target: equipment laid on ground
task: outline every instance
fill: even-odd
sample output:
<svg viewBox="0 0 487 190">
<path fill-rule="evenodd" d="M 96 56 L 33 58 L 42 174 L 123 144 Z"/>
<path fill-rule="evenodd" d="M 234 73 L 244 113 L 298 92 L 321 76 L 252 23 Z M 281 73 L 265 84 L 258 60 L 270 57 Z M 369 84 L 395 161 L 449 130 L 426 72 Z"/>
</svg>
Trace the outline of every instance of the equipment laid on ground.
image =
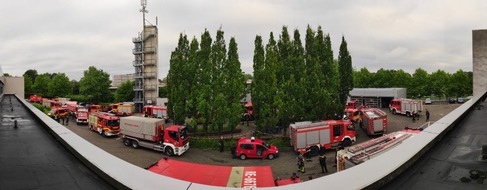
<svg viewBox="0 0 487 190">
<path fill-rule="evenodd" d="M 164 119 L 148 118 L 144 117 L 130 116 L 128 117 L 122 117 L 120 124 L 122 135 L 124 145 L 129 146 L 131 145 L 134 148 L 138 148 L 139 146 L 163 152 L 168 156 L 176 155 L 180 156 L 189 149 L 189 137 L 188 130 L 185 126 L 175 125 L 165 127 L 164 123 L 165 123 Z"/>
<path fill-rule="evenodd" d="M 354 142 L 356 141 L 356 134 L 355 129 L 352 123 L 348 121 L 336 120 L 325 120 L 327 121 L 317 122 L 314 123 L 309 121 L 299 122 L 290 125 L 289 128 L 290 141 L 291 145 L 296 152 L 306 152 L 306 147 L 309 147 L 310 151 L 310 156 L 316 156 L 323 149 L 327 149 L 350 146 Z"/>
<path fill-rule="evenodd" d="M 377 156 L 398 145 L 410 138 L 421 131 L 417 129 L 407 129 L 395 132 L 387 134 L 383 136 L 351 146 L 345 148 L 337 152 L 337 171 L 341 171 L 354 166 L 360 164 Z"/>
</svg>

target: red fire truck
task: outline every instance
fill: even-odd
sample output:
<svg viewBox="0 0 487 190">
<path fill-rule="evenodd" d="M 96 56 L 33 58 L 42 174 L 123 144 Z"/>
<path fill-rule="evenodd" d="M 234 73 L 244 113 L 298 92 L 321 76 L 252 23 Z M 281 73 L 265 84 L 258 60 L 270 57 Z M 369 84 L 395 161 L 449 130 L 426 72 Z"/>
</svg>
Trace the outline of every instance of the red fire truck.
<svg viewBox="0 0 487 190">
<path fill-rule="evenodd" d="M 254 119 L 253 112 L 253 108 L 252 103 L 247 103 L 243 106 L 245 107 L 245 111 L 243 115 L 242 114 L 242 119 L 245 121 L 250 121 Z"/>
<path fill-rule="evenodd" d="M 101 109 L 101 105 L 93 104 L 91 104 L 87 106 L 90 113 L 93 112 L 99 112 Z"/>
<path fill-rule="evenodd" d="M 394 114 L 401 114 L 405 115 L 409 117 L 415 115 L 415 114 L 419 114 L 422 110 L 422 101 L 420 100 L 416 101 L 418 100 L 407 99 L 399 98 L 401 99 L 396 99 L 392 100 L 389 106 L 390 111 Z"/>
<path fill-rule="evenodd" d="M 320 122 L 313 122 L 307 121 L 294 123 L 289 126 L 290 142 L 294 150 L 301 153 L 306 151 L 306 147 L 309 146 L 310 148 L 310 155 L 315 156 L 319 153 L 322 148 L 328 149 L 341 147 L 345 147 L 349 146 L 356 141 L 356 134 L 355 129 L 352 123 L 348 121 L 336 120 L 328 120 Z"/>
<path fill-rule="evenodd" d="M 42 97 L 40 96 L 35 95 L 31 95 L 29 98 L 29 101 L 33 103 L 42 103 Z"/>
<path fill-rule="evenodd" d="M 144 117 L 159 118 L 164 119 L 166 122 L 169 118 L 167 112 L 167 108 L 165 107 L 156 106 L 152 105 L 145 105 L 142 110 L 142 114 Z"/>
<path fill-rule="evenodd" d="M 95 131 L 104 136 L 111 136 L 118 135 L 120 132 L 120 121 L 119 117 L 115 116 L 115 115 L 104 112 L 90 112 L 89 115 L 88 125 L 90 130 Z"/>
<path fill-rule="evenodd" d="M 77 102 L 67 102 L 66 105 L 67 110 L 68 108 L 69 114 L 72 117 L 76 117 L 76 113 L 78 109 L 78 107 Z"/>
<path fill-rule="evenodd" d="M 125 102 L 123 103 L 111 104 L 111 112 L 115 114 L 115 115 L 122 116 L 128 116 L 132 115 L 133 110 L 135 109 L 134 106 L 135 104 L 131 102 Z"/>
<path fill-rule="evenodd" d="M 121 126 L 123 142 L 126 146 L 131 146 L 134 148 L 138 148 L 139 146 L 163 152 L 168 156 L 176 155 L 180 156 L 189 149 L 189 138 L 188 129 L 184 126 L 178 125 L 174 125 L 166 127 L 164 125 L 165 121 L 162 119 L 131 116 L 127 117 L 122 117 L 120 126 Z"/>
<path fill-rule="evenodd" d="M 346 109 L 355 109 L 356 107 L 356 101 L 347 101 L 346 105 L 345 106 Z"/>
<path fill-rule="evenodd" d="M 376 108 L 364 108 L 360 110 L 359 125 L 362 129 L 364 129 L 367 134 L 370 135 L 385 134 L 387 130 L 388 127 L 387 114 L 381 110 Z"/>
<path fill-rule="evenodd" d="M 78 108 L 75 115 L 76 115 L 76 121 L 77 125 L 84 124 L 88 124 L 88 120 L 89 112 L 86 108 Z"/>
</svg>

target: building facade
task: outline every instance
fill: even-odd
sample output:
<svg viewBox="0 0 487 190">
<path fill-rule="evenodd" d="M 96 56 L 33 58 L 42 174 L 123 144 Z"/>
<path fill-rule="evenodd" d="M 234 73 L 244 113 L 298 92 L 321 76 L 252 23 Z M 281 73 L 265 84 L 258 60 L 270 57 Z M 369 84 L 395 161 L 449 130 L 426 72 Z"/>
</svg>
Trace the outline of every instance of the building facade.
<svg viewBox="0 0 487 190">
<path fill-rule="evenodd" d="M 156 26 L 150 25 L 145 25 L 143 32 L 139 33 L 139 37 L 133 38 L 134 47 L 133 52 L 135 59 L 133 65 L 135 68 L 134 80 L 135 82 L 134 88 L 135 96 L 134 100 L 136 112 L 141 112 L 142 108 L 145 104 L 155 104 L 158 94 L 158 52 L 157 54 L 158 46 L 158 30 Z"/>
</svg>

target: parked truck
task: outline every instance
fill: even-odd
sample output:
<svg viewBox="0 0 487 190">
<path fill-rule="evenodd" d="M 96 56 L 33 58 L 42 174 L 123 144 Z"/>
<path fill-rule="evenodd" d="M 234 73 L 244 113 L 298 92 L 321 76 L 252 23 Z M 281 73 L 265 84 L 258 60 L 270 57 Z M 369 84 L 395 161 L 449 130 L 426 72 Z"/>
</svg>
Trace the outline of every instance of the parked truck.
<svg viewBox="0 0 487 190">
<path fill-rule="evenodd" d="M 253 110 L 253 108 L 252 103 L 245 103 L 244 105 L 245 111 L 242 116 L 242 120 L 246 121 L 250 121 L 254 119 Z"/>
<path fill-rule="evenodd" d="M 33 103 L 42 103 L 42 96 L 32 95 L 30 96 L 29 97 L 29 101 Z"/>
<path fill-rule="evenodd" d="M 143 107 L 142 111 L 142 115 L 145 117 L 157 118 L 164 119 L 166 122 L 169 118 L 167 112 L 167 108 L 165 107 L 151 105 L 147 105 Z"/>
<path fill-rule="evenodd" d="M 313 122 L 307 121 L 294 123 L 289 126 L 290 143 L 294 150 L 301 153 L 306 152 L 306 147 L 310 147 L 310 156 L 316 156 L 320 152 L 322 152 L 326 149 L 345 147 L 352 145 L 352 143 L 356 141 L 356 134 L 355 129 L 353 125 L 350 121 L 336 120 L 327 120 L 320 122 Z"/>
<path fill-rule="evenodd" d="M 188 130 L 185 126 L 177 125 L 165 126 L 165 123 L 164 119 L 151 118 L 132 116 L 121 118 L 121 130 L 123 142 L 125 146 L 131 146 L 134 148 L 143 147 L 163 152 L 167 155 L 171 156 L 176 155 L 180 156 L 189 149 L 189 138 Z"/>
<path fill-rule="evenodd" d="M 422 110 L 422 101 L 420 100 L 416 100 L 400 98 L 401 99 L 393 99 L 390 104 L 389 108 L 393 115 L 397 114 L 401 114 L 405 115 L 409 117 L 418 114 L 423 111 Z"/>
<path fill-rule="evenodd" d="M 341 150 L 337 151 L 337 157 L 336 155 L 337 165 L 337 171 L 342 171 L 351 167 L 355 166 L 373 158 L 397 146 L 406 140 L 411 138 L 422 130 L 418 129 L 403 129 L 405 130 L 390 133 L 380 137 L 373 139 L 351 146 L 345 148 Z"/>
<path fill-rule="evenodd" d="M 130 116 L 134 110 L 135 109 L 134 105 L 136 105 L 132 102 L 122 102 L 124 103 L 111 104 L 111 112 L 115 114 L 115 115 L 122 116 Z"/>
<path fill-rule="evenodd" d="M 120 132 L 120 118 L 112 114 L 104 112 L 90 112 L 89 115 L 88 123 L 89 127 L 90 130 L 98 132 L 100 134 L 105 137 L 118 135 Z"/>
<path fill-rule="evenodd" d="M 88 109 L 84 108 L 85 107 L 81 107 L 79 108 L 78 108 L 75 115 L 76 117 L 76 121 L 77 125 L 84 124 L 88 124 L 88 119 L 89 113 Z"/>
<path fill-rule="evenodd" d="M 385 134 L 388 128 L 388 125 L 387 114 L 381 110 L 376 108 L 364 108 L 360 110 L 359 125 L 368 135 L 370 135 Z"/>
</svg>

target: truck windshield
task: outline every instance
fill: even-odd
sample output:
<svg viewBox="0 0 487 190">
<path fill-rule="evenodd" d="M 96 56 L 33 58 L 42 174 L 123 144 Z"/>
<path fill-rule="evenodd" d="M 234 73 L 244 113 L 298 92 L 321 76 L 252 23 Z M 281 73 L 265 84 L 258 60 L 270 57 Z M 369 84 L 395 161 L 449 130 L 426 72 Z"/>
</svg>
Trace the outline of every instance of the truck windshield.
<svg viewBox="0 0 487 190">
<path fill-rule="evenodd" d="M 79 112 L 78 115 L 78 117 L 87 117 L 87 113 L 83 112 Z"/>
<path fill-rule="evenodd" d="M 119 126 L 120 124 L 120 120 L 107 120 L 106 123 L 107 126 Z"/>
<path fill-rule="evenodd" d="M 185 140 L 189 135 L 188 129 L 186 128 L 182 128 L 184 129 L 180 129 L 180 136 L 181 140 Z"/>
</svg>

